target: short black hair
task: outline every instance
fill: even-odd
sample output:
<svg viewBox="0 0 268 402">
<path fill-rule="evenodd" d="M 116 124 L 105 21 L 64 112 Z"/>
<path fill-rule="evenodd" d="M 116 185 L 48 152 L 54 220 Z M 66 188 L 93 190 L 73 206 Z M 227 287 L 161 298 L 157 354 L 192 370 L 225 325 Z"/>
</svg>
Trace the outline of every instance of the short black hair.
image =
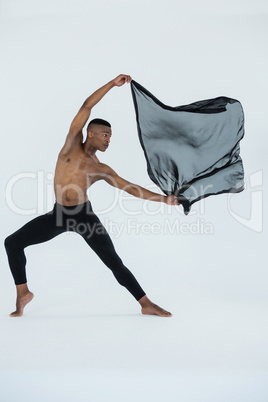
<svg viewBox="0 0 268 402">
<path fill-rule="evenodd" d="M 88 125 L 87 128 L 87 132 L 88 130 L 90 125 L 95 124 L 99 125 L 103 125 L 111 128 L 111 124 L 107 121 L 100 118 L 96 118 L 92 120 L 91 120 Z"/>
</svg>

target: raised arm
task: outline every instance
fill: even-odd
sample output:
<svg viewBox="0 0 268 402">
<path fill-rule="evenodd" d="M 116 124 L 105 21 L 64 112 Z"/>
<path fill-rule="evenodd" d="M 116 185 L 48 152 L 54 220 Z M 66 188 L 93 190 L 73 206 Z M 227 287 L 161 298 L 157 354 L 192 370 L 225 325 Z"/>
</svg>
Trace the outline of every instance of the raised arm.
<svg viewBox="0 0 268 402">
<path fill-rule="evenodd" d="M 115 86 L 121 86 L 127 82 L 129 83 L 131 80 L 131 76 L 122 74 L 120 75 L 103 86 L 96 91 L 86 99 L 76 115 L 73 120 L 70 126 L 68 136 L 67 134 L 66 140 L 61 152 L 63 153 L 67 153 L 72 150 L 74 145 L 75 145 L 79 142 L 81 143 L 83 139 L 82 130 L 90 116 L 92 108 L 100 101 L 107 92 Z"/>
<path fill-rule="evenodd" d="M 169 205 L 180 205 L 175 195 L 171 195 L 167 196 L 155 193 L 144 188 L 138 185 L 132 183 L 126 180 L 121 177 L 112 169 L 108 165 L 102 164 L 102 170 L 103 172 L 101 176 L 106 182 L 115 187 L 121 189 L 134 196 L 140 198 L 153 201 L 163 202 Z"/>
</svg>

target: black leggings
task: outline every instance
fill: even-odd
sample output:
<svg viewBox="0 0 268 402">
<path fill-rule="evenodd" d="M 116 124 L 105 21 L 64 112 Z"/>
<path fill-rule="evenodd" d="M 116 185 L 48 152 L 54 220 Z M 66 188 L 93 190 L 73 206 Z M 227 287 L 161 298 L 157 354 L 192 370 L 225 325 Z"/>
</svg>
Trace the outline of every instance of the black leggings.
<svg viewBox="0 0 268 402">
<path fill-rule="evenodd" d="M 11 271 L 16 285 L 27 283 L 25 267 L 26 263 L 25 248 L 31 245 L 45 242 L 66 231 L 73 231 L 81 235 L 87 243 L 95 252 L 112 272 L 119 283 L 123 286 L 138 300 L 145 295 L 145 293 L 129 269 L 123 265 L 122 261 L 116 252 L 109 235 L 97 216 L 94 213 L 89 199 L 87 202 L 73 206 L 64 206 L 56 202 L 52 211 L 35 218 L 5 239 L 5 246 Z"/>
</svg>

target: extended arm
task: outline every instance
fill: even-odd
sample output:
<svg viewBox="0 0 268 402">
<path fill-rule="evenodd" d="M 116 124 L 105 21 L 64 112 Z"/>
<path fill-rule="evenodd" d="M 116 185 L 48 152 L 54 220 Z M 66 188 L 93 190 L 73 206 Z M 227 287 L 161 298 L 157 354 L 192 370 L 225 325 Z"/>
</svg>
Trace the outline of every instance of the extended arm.
<svg viewBox="0 0 268 402">
<path fill-rule="evenodd" d="M 132 81 L 130 76 L 121 74 L 117 77 L 106 84 L 97 90 L 85 100 L 83 104 L 74 118 L 70 126 L 69 132 L 66 139 L 62 152 L 67 153 L 70 151 L 77 142 L 82 142 L 83 137 L 82 134 L 82 130 L 88 120 L 91 113 L 91 109 L 102 99 L 107 92 L 115 86 L 122 86 L 124 83 Z"/>
<path fill-rule="evenodd" d="M 144 188 L 138 185 L 132 183 L 126 180 L 121 177 L 107 165 L 102 164 L 103 168 L 103 172 L 102 177 L 106 182 L 115 187 L 123 190 L 136 197 L 152 201 L 163 202 L 169 205 L 180 205 L 175 195 L 171 195 L 167 196 L 155 193 Z"/>
</svg>

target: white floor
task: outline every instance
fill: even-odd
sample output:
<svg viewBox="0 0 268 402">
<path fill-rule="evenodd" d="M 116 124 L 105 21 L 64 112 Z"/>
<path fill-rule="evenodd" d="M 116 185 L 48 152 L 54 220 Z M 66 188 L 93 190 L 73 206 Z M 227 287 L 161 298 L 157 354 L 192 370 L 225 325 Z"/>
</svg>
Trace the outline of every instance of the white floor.
<svg viewBox="0 0 268 402">
<path fill-rule="evenodd" d="M 99 303 L 82 293 L 71 308 L 71 297 L 63 297 L 60 303 L 55 294 L 46 302 L 46 295 L 37 295 L 32 303 L 27 309 L 23 318 L 12 319 L 7 316 L 6 306 L 1 308 L 1 385 L 0 390 L 1 402 L 26 401 L 128 401 L 138 401 L 227 402 L 266 402 L 268 398 L 267 339 L 268 335 L 267 314 L 267 306 L 253 301 L 247 305 L 235 300 L 202 299 L 201 295 L 187 296 L 183 294 L 169 298 L 168 308 L 172 306 L 173 317 L 168 319 L 139 314 L 139 307 L 131 298 L 119 296 L 107 303 L 103 300 Z M 178 304 L 172 304 L 177 297 Z M 88 299 L 91 305 L 85 305 Z"/>
</svg>

